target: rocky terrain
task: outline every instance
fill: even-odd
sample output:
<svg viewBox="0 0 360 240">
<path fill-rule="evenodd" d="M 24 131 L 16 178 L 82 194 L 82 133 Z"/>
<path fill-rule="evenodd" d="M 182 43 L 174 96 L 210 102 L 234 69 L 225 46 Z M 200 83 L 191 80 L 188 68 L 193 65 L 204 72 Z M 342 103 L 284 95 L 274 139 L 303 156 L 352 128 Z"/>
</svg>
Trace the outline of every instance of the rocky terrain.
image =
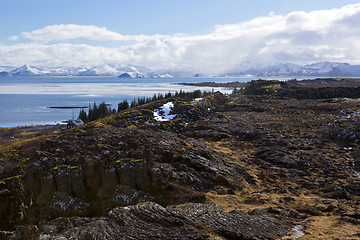
<svg viewBox="0 0 360 240">
<path fill-rule="evenodd" d="M 179 98 L 154 102 L 126 110 L 80 127 L 59 133 L 22 139 L 0 147 L 0 239 L 282 239 L 360 239 L 360 157 L 359 140 L 360 100 L 346 97 L 299 97 L 281 94 L 303 87 L 262 81 L 254 83 L 248 92 L 229 95 L 218 93 L 194 102 Z M 177 116 L 172 120 L 159 122 L 154 119 L 154 111 L 169 101 L 175 105 L 171 113 Z M 340 90 L 354 95 L 355 88 Z M 308 92 L 300 96 L 311 96 Z"/>
</svg>

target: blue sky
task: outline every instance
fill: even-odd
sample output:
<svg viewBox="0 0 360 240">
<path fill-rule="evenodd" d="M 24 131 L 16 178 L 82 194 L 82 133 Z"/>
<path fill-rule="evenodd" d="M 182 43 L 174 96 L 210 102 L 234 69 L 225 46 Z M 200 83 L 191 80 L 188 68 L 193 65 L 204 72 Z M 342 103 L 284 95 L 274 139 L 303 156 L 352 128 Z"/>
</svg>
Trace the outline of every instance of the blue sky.
<svg viewBox="0 0 360 240">
<path fill-rule="evenodd" d="M 360 1 L 351 0 L 254 0 L 250 1 L 234 0 L 112 0 L 2 0 L 0 20 L 2 22 L 1 35 L 2 41 L 10 35 L 14 35 L 20 32 L 34 30 L 48 25 L 61 24 L 95 25 L 100 27 L 105 26 L 111 30 L 125 34 L 163 34 L 186 33 L 204 33 L 210 31 L 215 24 L 232 24 L 267 15 L 271 12 L 278 14 L 286 14 L 295 11 L 308 11 L 337 8 Z"/>
<path fill-rule="evenodd" d="M 20 65 L 24 64 L 43 65 L 71 65 L 86 66 L 105 63 L 134 64 L 143 65 L 153 68 L 169 68 L 173 69 L 192 68 L 204 71 L 217 68 L 222 70 L 240 65 L 246 62 L 260 62 L 264 64 L 286 62 L 303 63 L 326 60 L 358 63 L 354 55 L 360 51 L 360 46 L 354 43 L 360 34 L 357 26 L 360 19 L 359 1 L 343 0 L 255 0 L 249 1 L 233 0 L 112 0 L 1 0 L 0 65 Z M 339 31 L 334 28 L 345 22 Z M 340 40 L 344 38 L 351 38 L 352 42 Z M 324 39 L 334 37 L 334 41 Z"/>
</svg>

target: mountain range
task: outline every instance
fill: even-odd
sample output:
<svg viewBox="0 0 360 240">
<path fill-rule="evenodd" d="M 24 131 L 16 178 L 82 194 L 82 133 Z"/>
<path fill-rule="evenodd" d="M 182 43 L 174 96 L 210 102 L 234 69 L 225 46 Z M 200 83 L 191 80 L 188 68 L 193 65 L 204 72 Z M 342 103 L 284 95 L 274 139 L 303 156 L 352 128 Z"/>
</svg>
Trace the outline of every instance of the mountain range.
<svg viewBox="0 0 360 240">
<path fill-rule="evenodd" d="M 237 67 L 233 70 L 225 74 L 227 76 L 292 76 L 319 76 L 324 77 L 328 76 L 335 77 L 347 77 L 360 76 L 360 65 L 352 65 L 347 63 L 331 62 L 319 62 L 311 64 L 301 65 L 289 63 L 283 64 L 279 64 L 267 66 L 258 66 L 250 64 L 244 64 Z"/>
<path fill-rule="evenodd" d="M 352 65 L 347 63 L 331 62 L 319 62 L 310 64 L 301 65 L 289 63 L 270 65 L 261 65 L 249 63 L 242 64 L 222 74 L 216 75 L 210 75 L 206 73 L 199 73 L 187 71 L 168 71 L 164 70 L 160 71 L 154 70 L 143 66 L 112 64 L 106 64 L 90 67 L 75 67 L 71 68 L 61 67 L 39 67 L 28 65 L 24 65 L 20 67 L 0 66 L 0 76 L 115 76 L 131 78 L 158 78 L 181 77 L 233 77 L 252 76 L 256 77 L 275 76 L 291 77 L 295 76 L 348 77 L 360 76 L 360 65 Z"/>
<path fill-rule="evenodd" d="M 174 77 L 166 72 L 157 71 L 141 66 L 128 65 L 112 64 L 104 64 L 92 67 L 75 67 L 71 68 L 61 67 L 40 67 L 28 65 L 24 65 L 20 67 L 0 66 L 0 76 L 119 76 L 125 73 L 132 78 L 155 78 Z"/>
</svg>

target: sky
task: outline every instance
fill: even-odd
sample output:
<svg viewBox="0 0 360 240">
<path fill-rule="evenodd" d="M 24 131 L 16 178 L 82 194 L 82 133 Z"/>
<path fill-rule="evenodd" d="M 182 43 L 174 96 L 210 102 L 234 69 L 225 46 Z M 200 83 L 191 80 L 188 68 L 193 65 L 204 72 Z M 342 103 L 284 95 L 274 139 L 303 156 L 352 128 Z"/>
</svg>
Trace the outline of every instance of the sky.
<svg viewBox="0 0 360 240">
<path fill-rule="evenodd" d="M 104 64 L 140 65 L 155 69 L 187 70 L 206 73 L 219 73 L 249 65 L 269 65 L 281 63 L 289 63 L 304 64 L 322 61 L 347 62 L 360 65 L 360 1 L 346 0 L 254 0 L 250 1 L 234 0 L 79 0 L 1 0 L 0 29 L 0 66 L 20 66 L 27 64 L 36 66 L 65 67 L 88 67 Z"/>
</svg>

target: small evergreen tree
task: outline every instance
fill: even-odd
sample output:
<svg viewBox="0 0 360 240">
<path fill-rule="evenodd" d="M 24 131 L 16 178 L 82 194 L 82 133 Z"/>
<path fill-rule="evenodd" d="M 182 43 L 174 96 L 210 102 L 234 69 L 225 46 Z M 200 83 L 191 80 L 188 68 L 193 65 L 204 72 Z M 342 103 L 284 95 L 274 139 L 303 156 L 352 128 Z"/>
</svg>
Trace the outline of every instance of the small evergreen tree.
<svg viewBox="0 0 360 240">
<path fill-rule="evenodd" d="M 88 117 L 86 111 L 83 109 L 81 109 L 79 113 L 78 119 L 80 119 L 85 123 L 89 122 L 88 121 Z"/>
<path fill-rule="evenodd" d="M 129 104 L 127 100 L 124 100 L 124 101 L 118 104 L 118 112 L 123 111 L 121 110 L 125 110 L 129 108 Z"/>
<path fill-rule="evenodd" d="M 137 103 L 135 99 L 133 99 L 130 106 L 132 108 L 137 106 Z"/>
<path fill-rule="evenodd" d="M 195 90 L 193 93 L 192 99 L 193 98 L 201 98 L 202 96 L 202 94 L 200 90 Z"/>
</svg>

